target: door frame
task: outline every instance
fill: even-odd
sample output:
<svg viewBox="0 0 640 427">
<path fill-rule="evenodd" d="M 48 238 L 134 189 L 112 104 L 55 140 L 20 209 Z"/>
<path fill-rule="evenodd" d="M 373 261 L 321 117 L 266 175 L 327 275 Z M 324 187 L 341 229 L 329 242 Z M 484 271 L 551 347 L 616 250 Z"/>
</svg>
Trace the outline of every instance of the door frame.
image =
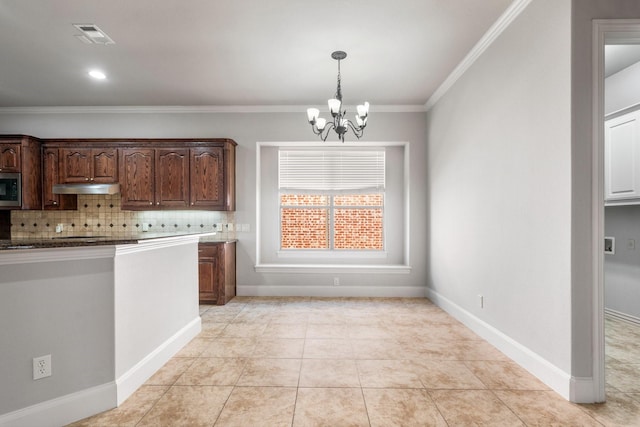
<svg viewBox="0 0 640 427">
<path fill-rule="evenodd" d="M 605 382 L 605 341 L 604 318 L 604 194 L 604 78 L 605 44 L 616 43 L 640 44 L 640 19 L 599 19 L 593 21 L 592 40 L 592 220 L 592 233 L 593 297 L 592 317 L 593 375 L 595 401 L 602 402 L 606 401 Z"/>
</svg>

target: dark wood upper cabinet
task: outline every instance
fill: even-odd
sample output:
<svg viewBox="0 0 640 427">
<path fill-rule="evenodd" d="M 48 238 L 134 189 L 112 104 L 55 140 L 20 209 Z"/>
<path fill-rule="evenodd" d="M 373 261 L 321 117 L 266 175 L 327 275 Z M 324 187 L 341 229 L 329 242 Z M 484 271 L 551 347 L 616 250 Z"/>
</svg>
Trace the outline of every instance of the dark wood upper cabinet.
<svg viewBox="0 0 640 427">
<path fill-rule="evenodd" d="M 86 182 L 105 183 L 111 183 L 118 182 L 117 167 L 118 156 L 117 155 L 117 149 L 113 147 L 107 148 L 61 148 L 61 175 L 60 179 L 62 183 L 82 183 Z"/>
<path fill-rule="evenodd" d="M 75 209 L 77 205 L 77 195 L 55 195 L 52 191 L 53 185 L 59 183 L 120 183 L 121 208 L 125 210 L 153 210 L 157 209 L 180 210 L 207 210 L 230 211 L 235 210 L 235 148 L 237 144 L 231 139 L 214 138 L 196 139 L 52 139 L 42 140 L 20 135 L 0 135 L 0 172 L 22 172 L 23 200 L 23 209 Z"/>
<path fill-rule="evenodd" d="M 42 210 L 42 180 L 41 169 L 42 165 L 41 148 L 41 141 L 34 137 L 23 135 L 5 135 L 0 137 L 0 173 L 20 173 L 21 178 L 22 196 L 22 205 L 19 207 L 8 207 L 3 209 Z"/>
<path fill-rule="evenodd" d="M 190 149 L 191 160 L 190 175 L 191 186 L 190 184 L 190 205 L 195 208 L 206 208 L 214 210 L 224 210 L 226 198 L 225 195 L 225 184 L 224 151 L 222 147 L 200 147 Z"/>
<path fill-rule="evenodd" d="M 121 208 L 127 210 L 146 210 L 161 209 L 182 210 L 186 209 L 203 210 L 235 210 L 235 142 L 228 140 L 178 140 L 182 147 L 168 145 L 172 140 L 150 141 L 143 147 L 120 148 L 120 171 L 119 180 L 121 185 L 122 201 Z"/>
<path fill-rule="evenodd" d="M 155 150 L 151 148 L 124 148 L 120 150 L 120 170 L 119 174 L 121 195 L 121 209 L 142 210 L 152 210 L 156 203 L 155 194 Z"/>
<path fill-rule="evenodd" d="M 60 183 L 59 176 L 60 167 L 59 148 L 44 148 L 42 159 L 42 178 L 43 176 L 42 197 L 43 209 L 48 210 L 64 210 L 66 209 L 73 210 L 77 209 L 77 195 L 62 195 L 53 193 L 53 185 Z"/>
<path fill-rule="evenodd" d="M 168 149 L 156 149 L 156 205 L 173 209 L 187 209 L 189 205 L 189 149 Z"/>
<path fill-rule="evenodd" d="M 0 142 L 0 172 L 13 173 L 17 172 L 21 172 L 21 145 L 19 140 L 14 143 Z"/>
</svg>

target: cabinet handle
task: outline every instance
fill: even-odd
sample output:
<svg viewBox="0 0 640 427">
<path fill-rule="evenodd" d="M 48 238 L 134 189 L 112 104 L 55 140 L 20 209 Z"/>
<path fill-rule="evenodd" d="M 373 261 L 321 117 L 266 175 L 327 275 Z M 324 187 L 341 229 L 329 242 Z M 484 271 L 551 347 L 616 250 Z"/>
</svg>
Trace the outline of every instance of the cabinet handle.
<svg viewBox="0 0 640 427">
<path fill-rule="evenodd" d="M 91 179 L 90 177 L 90 181 L 94 181 L 94 180 L 93 176 Z"/>
<path fill-rule="evenodd" d="M 194 202 L 191 202 L 191 205 L 194 205 Z"/>
<path fill-rule="evenodd" d="M 156 201 L 156 205 L 159 205 L 161 203 L 157 202 Z"/>
<path fill-rule="evenodd" d="M 85 178 L 86 181 L 90 181 L 89 180 L 88 176 L 87 178 Z"/>
<path fill-rule="evenodd" d="M 57 205 L 57 201 L 53 201 L 53 205 Z"/>
<path fill-rule="evenodd" d="M 151 205 L 153 205 L 153 202 L 148 203 Z"/>
</svg>

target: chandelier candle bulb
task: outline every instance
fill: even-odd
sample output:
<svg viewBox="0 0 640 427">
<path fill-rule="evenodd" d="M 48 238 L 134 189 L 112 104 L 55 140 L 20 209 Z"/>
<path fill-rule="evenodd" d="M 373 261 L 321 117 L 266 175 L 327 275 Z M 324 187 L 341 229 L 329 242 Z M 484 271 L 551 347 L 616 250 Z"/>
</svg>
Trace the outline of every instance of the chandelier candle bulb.
<svg viewBox="0 0 640 427">
<path fill-rule="evenodd" d="M 308 119 L 311 124 L 313 124 L 317 121 L 319 114 L 319 110 L 316 108 L 308 108 L 307 111 Z"/>
<path fill-rule="evenodd" d="M 364 119 L 367 115 L 368 113 L 368 109 L 369 105 L 366 101 L 364 105 L 359 105 L 357 106 L 357 110 L 358 116 L 359 116 Z"/>
<path fill-rule="evenodd" d="M 331 99 L 328 101 L 328 105 L 331 113 L 334 117 L 340 113 L 341 105 L 341 104 L 340 100 L 336 99 Z"/>
</svg>

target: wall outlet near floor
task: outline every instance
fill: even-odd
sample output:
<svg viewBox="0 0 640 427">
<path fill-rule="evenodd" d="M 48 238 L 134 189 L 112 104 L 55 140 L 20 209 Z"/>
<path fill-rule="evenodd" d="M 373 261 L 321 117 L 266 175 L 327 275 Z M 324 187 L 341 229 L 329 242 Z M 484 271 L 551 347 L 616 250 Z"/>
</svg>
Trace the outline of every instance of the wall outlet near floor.
<svg viewBox="0 0 640 427">
<path fill-rule="evenodd" d="M 43 378 L 51 376 L 52 372 L 51 355 L 47 355 L 33 358 L 33 380 L 37 380 Z"/>
<path fill-rule="evenodd" d="M 636 243 L 635 239 L 628 239 L 627 242 L 627 249 L 631 250 L 635 250 L 636 244 Z"/>
<path fill-rule="evenodd" d="M 340 286 L 340 281 L 338 277 L 334 277 L 333 280 L 333 285 L 336 286 Z"/>
<path fill-rule="evenodd" d="M 483 295 L 478 295 L 478 303 L 480 308 L 484 308 L 484 299 Z"/>
<path fill-rule="evenodd" d="M 57 224 L 55 228 L 55 232 L 57 233 L 61 233 L 63 230 L 64 229 L 63 224 Z"/>
<path fill-rule="evenodd" d="M 149 224 L 147 223 L 142 223 L 142 231 L 144 232 L 148 232 L 149 230 Z"/>
</svg>

